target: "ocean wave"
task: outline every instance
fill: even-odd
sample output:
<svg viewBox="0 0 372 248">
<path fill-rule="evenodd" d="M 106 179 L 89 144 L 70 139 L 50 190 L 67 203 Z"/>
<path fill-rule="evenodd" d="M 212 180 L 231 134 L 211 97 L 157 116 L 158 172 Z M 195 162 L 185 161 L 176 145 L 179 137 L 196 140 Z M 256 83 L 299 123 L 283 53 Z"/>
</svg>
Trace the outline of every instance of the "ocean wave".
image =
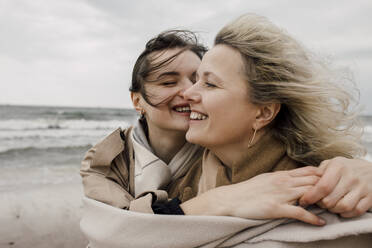
<svg viewBox="0 0 372 248">
<path fill-rule="evenodd" d="M 89 129 L 56 129 L 58 130 L 49 129 L 19 130 L 9 130 L 5 131 L 0 129 L 0 145 L 2 141 L 19 140 L 29 140 L 31 139 L 35 141 L 38 140 L 56 138 L 60 139 L 61 138 L 68 139 L 72 138 L 85 137 L 100 137 L 105 136 L 111 133 L 111 132 L 116 129 L 112 128 L 113 129 L 93 129 L 95 130 Z"/>
<path fill-rule="evenodd" d="M 100 108 L 92 109 L 83 108 L 77 109 L 62 109 L 58 108 L 54 109 L 52 108 L 47 110 L 40 113 L 41 116 L 46 116 L 53 117 L 58 119 L 67 120 L 79 119 L 94 120 L 109 120 L 114 117 L 125 118 L 134 118 L 137 114 L 134 109 L 98 109 Z"/>
<path fill-rule="evenodd" d="M 372 126 L 367 125 L 365 126 L 364 127 L 364 132 L 367 133 L 371 133 L 372 135 Z"/>
<path fill-rule="evenodd" d="M 116 129 L 112 128 L 110 129 L 56 129 L 36 130 L 38 129 L 30 130 L 16 130 L 6 131 L 0 130 L 0 154 L 8 152 L 10 150 L 14 151 L 19 150 L 28 149 L 31 147 L 44 150 L 55 147 L 62 148 L 85 146 L 95 144 Z"/>
<path fill-rule="evenodd" d="M 6 149 L 2 151 L 0 151 L 0 156 L 12 156 L 20 154 L 26 154 L 24 153 L 30 154 L 41 153 L 50 152 L 54 152 L 65 153 L 72 150 L 87 150 L 92 147 L 92 144 L 83 144 L 85 145 L 71 146 L 65 146 L 45 147 L 39 147 L 31 146 L 16 148 Z"/>
<path fill-rule="evenodd" d="M 70 111 L 59 110 L 55 111 L 47 111 L 42 114 L 49 115 L 62 116 L 66 119 L 87 119 L 88 115 L 87 116 L 86 112 L 78 111 Z"/>
<path fill-rule="evenodd" d="M 363 141 L 366 142 L 370 142 L 368 143 L 372 142 L 372 126 L 367 125 L 367 126 L 364 127 L 364 132 L 362 138 Z"/>
<path fill-rule="evenodd" d="M 59 148 L 78 147 L 96 144 L 111 132 L 91 132 L 92 135 L 88 135 L 89 131 L 85 130 L 84 132 L 73 132 L 72 133 L 70 129 L 68 132 L 64 131 L 54 132 L 49 132 L 52 136 L 39 136 L 35 135 L 29 136 L 15 136 L 18 138 L 11 137 L 7 137 L 3 138 L 2 136 L 4 133 L 0 131 L 0 154 L 5 153 L 10 150 L 20 150 L 32 147 L 40 149 L 45 150 L 49 148 Z M 29 134 L 34 132 L 26 132 Z"/>
<path fill-rule="evenodd" d="M 97 130 L 104 129 L 115 129 L 119 127 L 125 127 L 131 124 L 123 120 L 96 121 L 90 120 L 81 119 L 75 120 L 66 120 L 44 119 L 25 120 L 19 119 L 11 119 L 9 120 L 0 120 L 0 131 L 4 131 L 23 130 L 27 131 L 30 130 L 47 130 L 70 129 L 76 129 L 80 130 L 85 129 Z"/>
</svg>

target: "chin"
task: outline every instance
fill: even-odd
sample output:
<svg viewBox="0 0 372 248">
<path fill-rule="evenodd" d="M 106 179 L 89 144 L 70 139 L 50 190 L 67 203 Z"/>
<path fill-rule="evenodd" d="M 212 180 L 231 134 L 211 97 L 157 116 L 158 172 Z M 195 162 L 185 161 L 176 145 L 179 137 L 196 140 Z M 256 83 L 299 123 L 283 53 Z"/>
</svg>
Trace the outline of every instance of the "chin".
<svg viewBox="0 0 372 248">
<path fill-rule="evenodd" d="M 186 133 L 187 132 L 189 127 L 188 124 L 184 124 L 186 125 L 177 125 L 177 127 L 175 129 L 179 131 L 182 131 Z"/>
<path fill-rule="evenodd" d="M 203 139 L 205 142 L 205 138 L 204 140 L 203 137 L 192 131 L 188 130 L 186 134 L 186 140 L 190 143 L 197 144 L 203 146 L 204 146 L 203 143 L 204 145 Z"/>
<path fill-rule="evenodd" d="M 189 124 L 188 121 L 182 121 L 184 122 L 179 122 L 178 121 L 177 126 L 179 130 L 183 130 L 183 131 L 187 132 L 189 128 Z"/>
</svg>

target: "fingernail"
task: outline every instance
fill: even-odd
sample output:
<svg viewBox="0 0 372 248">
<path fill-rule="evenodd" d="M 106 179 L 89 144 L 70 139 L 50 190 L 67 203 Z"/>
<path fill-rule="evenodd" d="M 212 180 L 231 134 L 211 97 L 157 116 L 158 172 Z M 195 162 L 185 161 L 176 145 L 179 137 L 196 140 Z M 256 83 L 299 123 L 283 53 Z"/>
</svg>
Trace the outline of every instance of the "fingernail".
<svg viewBox="0 0 372 248">
<path fill-rule="evenodd" d="M 326 223 L 327 222 L 323 219 L 319 218 L 318 222 L 320 226 L 321 225 L 325 225 Z"/>
</svg>

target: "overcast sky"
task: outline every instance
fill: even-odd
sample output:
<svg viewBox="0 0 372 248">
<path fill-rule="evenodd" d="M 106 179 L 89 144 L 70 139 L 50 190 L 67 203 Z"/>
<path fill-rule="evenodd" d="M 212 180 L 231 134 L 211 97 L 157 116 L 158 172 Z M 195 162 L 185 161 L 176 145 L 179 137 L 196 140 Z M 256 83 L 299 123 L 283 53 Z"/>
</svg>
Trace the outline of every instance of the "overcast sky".
<svg viewBox="0 0 372 248">
<path fill-rule="evenodd" d="M 128 90 L 133 64 L 148 39 L 160 32 L 172 28 L 185 28 L 198 31 L 203 41 L 210 47 L 214 36 L 223 25 L 244 13 L 251 12 L 266 16 L 277 25 L 285 29 L 309 48 L 319 54 L 331 60 L 338 66 L 350 68 L 361 91 L 361 102 L 365 107 L 365 113 L 372 114 L 372 27 L 372 0 L 339 0 L 335 1 L 319 0 L 306 1 L 274 0 L 229 0 L 182 1 L 168 0 L 139 0 L 135 1 L 115 0 L 0 0 L 0 104 L 55 105 L 105 107 L 131 107 Z"/>
</svg>

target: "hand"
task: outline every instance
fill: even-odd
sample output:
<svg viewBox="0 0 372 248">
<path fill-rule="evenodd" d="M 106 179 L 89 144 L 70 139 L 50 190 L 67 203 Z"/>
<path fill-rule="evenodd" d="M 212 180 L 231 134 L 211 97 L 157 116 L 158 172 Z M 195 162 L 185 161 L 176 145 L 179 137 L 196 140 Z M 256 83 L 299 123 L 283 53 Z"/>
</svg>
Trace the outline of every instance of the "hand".
<svg viewBox="0 0 372 248">
<path fill-rule="evenodd" d="M 254 219 L 266 219 L 289 218 L 300 220 L 315 225 L 321 225 L 325 224 L 324 220 L 310 212 L 299 206 L 294 206 L 298 199 L 314 185 L 318 182 L 319 178 L 316 174 L 317 167 L 306 167 L 288 171 L 282 171 L 262 174 L 243 182 L 231 185 L 218 187 L 205 193 L 182 204 L 181 207 L 186 214 L 197 215 L 216 215 L 231 216 Z"/>
<path fill-rule="evenodd" d="M 323 161 L 320 165 L 316 175 L 322 176 L 317 184 L 306 192 L 300 200 L 300 205 L 305 206 L 311 204 L 317 203 L 320 207 L 325 208 L 334 213 L 337 213 L 346 218 L 354 217 L 362 215 L 372 207 L 372 163 L 361 159 L 348 159 L 341 157 L 337 157 L 332 159 Z"/>
</svg>

